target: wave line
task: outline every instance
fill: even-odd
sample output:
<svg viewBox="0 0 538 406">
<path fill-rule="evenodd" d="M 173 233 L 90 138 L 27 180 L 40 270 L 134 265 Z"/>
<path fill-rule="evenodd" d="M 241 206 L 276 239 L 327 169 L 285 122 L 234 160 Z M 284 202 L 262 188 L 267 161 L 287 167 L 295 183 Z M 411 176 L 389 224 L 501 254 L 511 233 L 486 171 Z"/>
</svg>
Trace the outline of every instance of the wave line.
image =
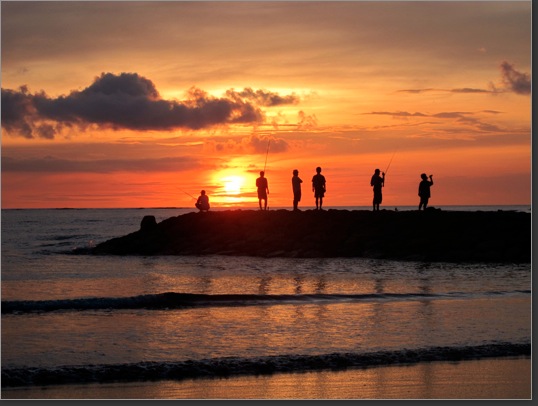
<svg viewBox="0 0 538 406">
<path fill-rule="evenodd" d="M 347 368 L 369 367 L 439 361 L 460 361 L 493 357 L 529 357 L 531 353 L 531 343 L 512 343 L 506 342 L 460 347 L 433 347 L 364 353 L 334 353 L 318 355 L 282 355 L 251 358 L 231 357 L 170 362 L 144 362 L 125 364 L 111 364 L 51 367 L 47 368 L 3 368 L 1 373 L 2 387 L 35 386 L 70 384 L 153 381 L 160 380 L 179 380 L 199 378 L 211 378 L 244 375 L 258 375 L 278 373 L 301 372 L 320 370 L 343 370 Z"/>
<path fill-rule="evenodd" d="M 109 310 L 132 309 L 162 310 L 196 308 L 200 307 L 249 306 L 330 302 L 334 303 L 341 302 L 414 300 L 426 300 L 468 297 L 469 293 L 456 292 L 441 294 L 419 293 L 384 293 L 362 294 L 288 294 L 270 295 L 248 294 L 199 294 L 168 292 L 167 293 L 142 295 L 130 297 L 112 297 L 68 299 L 33 301 L 1 301 L 1 314 L 40 312 L 49 312 L 63 310 Z M 531 291 L 500 292 L 496 291 L 481 293 L 487 295 L 524 294 Z"/>
</svg>

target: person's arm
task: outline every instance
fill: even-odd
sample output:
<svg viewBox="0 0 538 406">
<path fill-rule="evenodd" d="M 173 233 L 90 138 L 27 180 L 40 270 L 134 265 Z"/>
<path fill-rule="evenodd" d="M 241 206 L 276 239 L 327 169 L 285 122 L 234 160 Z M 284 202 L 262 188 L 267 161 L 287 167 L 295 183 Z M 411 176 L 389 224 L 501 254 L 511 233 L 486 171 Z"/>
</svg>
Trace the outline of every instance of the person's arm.
<svg viewBox="0 0 538 406">
<path fill-rule="evenodd" d="M 430 180 L 430 185 L 433 185 L 434 184 L 433 179 L 433 175 L 431 175 L 429 176 Z"/>
</svg>

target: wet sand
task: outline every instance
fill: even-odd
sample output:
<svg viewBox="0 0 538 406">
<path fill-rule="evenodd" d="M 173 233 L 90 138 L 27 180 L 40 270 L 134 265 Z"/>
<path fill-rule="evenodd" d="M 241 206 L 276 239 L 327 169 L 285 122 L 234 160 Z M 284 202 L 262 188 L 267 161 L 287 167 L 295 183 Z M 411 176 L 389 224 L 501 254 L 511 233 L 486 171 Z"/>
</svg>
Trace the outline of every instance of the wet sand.
<svg viewBox="0 0 538 406">
<path fill-rule="evenodd" d="M 2 389 L 2 399 L 532 399 L 531 358 L 520 358 L 503 358 L 453 362 L 438 362 L 424 363 L 408 366 L 391 366 L 333 372 L 329 371 L 226 378 L 220 379 L 202 379 L 178 381 L 141 382 L 125 384 L 99 384 Z"/>
</svg>

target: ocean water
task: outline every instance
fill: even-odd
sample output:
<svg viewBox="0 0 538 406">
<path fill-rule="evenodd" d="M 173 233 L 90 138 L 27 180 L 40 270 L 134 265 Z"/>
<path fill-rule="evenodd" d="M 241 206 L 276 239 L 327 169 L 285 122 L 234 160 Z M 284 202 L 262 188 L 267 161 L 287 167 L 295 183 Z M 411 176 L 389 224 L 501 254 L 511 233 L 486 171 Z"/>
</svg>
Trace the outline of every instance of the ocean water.
<svg viewBox="0 0 538 406">
<path fill-rule="evenodd" d="M 2 388 L 63 384 L 176 379 L 359 367 L 506 356 L 530 356 L 531 330 L 531 264 L 432 263 L 345 258 L 307 259 L 212 256 L 166 256 L 150 257 L 71 255 L 72 249 L 92 246 L 103 241 L 137 231 L 144 215 L 154 215 L 158 222 L 193 210 L 167 209 L 2 210 L 2 307 L 1 350 Z M 447 207 L 442 210 L 531 210 L 527 206 L 485 207 Z"/>
</svg>

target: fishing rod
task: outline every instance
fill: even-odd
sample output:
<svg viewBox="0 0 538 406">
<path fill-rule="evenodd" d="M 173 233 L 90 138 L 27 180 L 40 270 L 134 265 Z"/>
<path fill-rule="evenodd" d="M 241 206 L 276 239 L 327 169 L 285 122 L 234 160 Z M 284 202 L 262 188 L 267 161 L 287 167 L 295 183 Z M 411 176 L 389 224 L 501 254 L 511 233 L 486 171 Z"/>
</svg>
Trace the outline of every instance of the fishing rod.
<svg viewBox="0 0 538 406">
<path fill-rule="evenodd" d="M 269 138 L 267 149 L 265 161 L 264 168 L 264 173 L 265 173 L 267 161 L 268 155 L 270 145 L 270 141 L 271 141 Z"/>
<path fill-rule="evenodd" d="M 397 151 L 396 149 L 393 154 L 385 171 L 384 170 L 384 174 L 387 174 L 388 170 L 389 169 L 395 155 Z"/>
<path fill-rule="evenodd" d="M 176 186 L 177 189 L 181 190 L 181 191 L 189 196 L 194 199 L 197 200 L 197 198 L 192 195 L 191 194 Z"/>
</svg>

